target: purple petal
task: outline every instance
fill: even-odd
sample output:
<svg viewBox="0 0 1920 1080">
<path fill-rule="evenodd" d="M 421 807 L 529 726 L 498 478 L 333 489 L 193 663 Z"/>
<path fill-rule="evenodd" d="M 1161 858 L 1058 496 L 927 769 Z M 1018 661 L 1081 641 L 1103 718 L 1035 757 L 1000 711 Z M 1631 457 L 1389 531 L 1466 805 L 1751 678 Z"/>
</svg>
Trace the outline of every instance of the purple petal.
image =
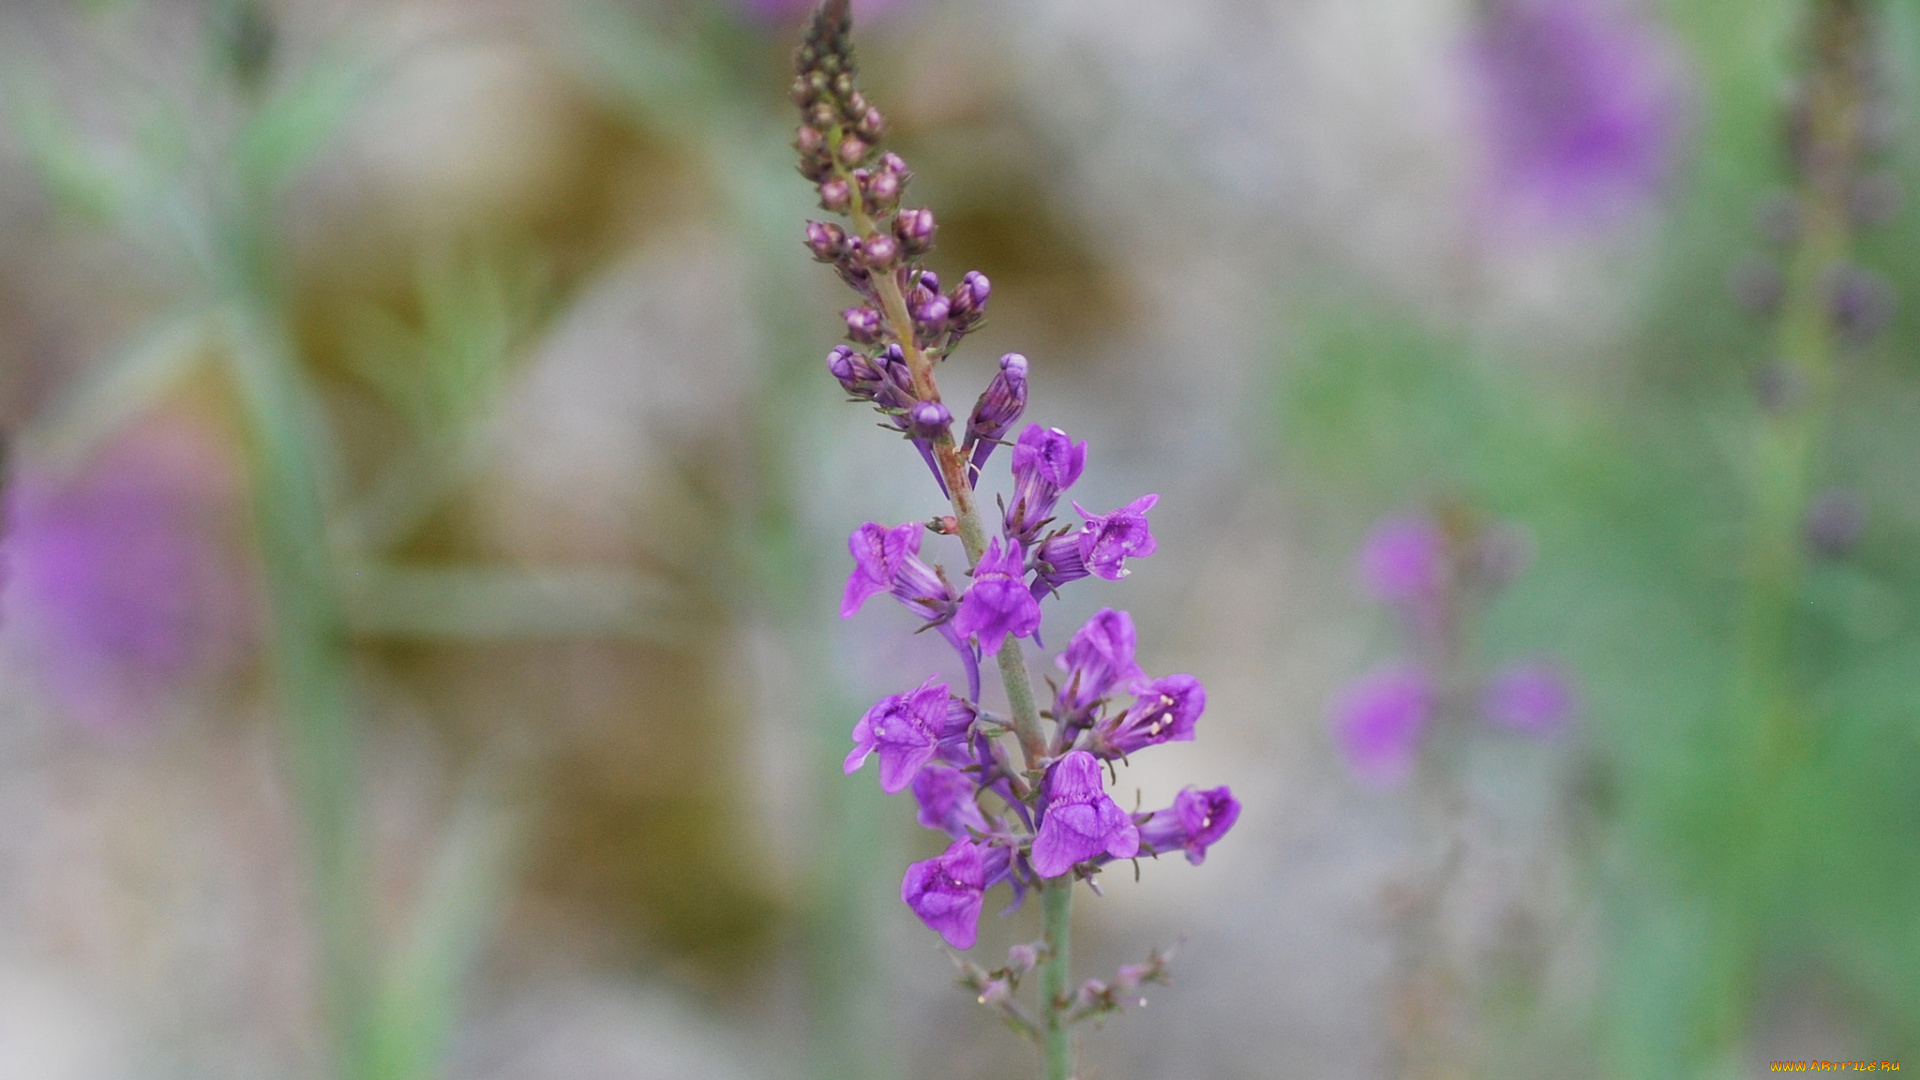
<svg viewBox="0 0 1920 1080">
<path fill-rule="evenodd" d="M 1382 786 L 1394 786 L 1411 777 L 1422 735 L 1431 720 L 1437 697 L 1431 679 L 1422 669 L 1407 667 L 1374 672 L 1348 688 L 1335 702 L 1331 716 L 1336 741 L 1351 771 L 1361 780 Z"/>
<path fill-rule="evenodd" d="M 978 919 L 987 882 L 986 867 L 979 845 L 970 840 L 958 840 L 937 858 L 912 864 L 903 879 L 902 899 L 928 927 L 938 932 L 949 945 L 957 949 L 969 949 L 976 940 Z"/>
<path fill-rule="evenodd" d="M 1446 536 L 1426 517 L 1408 516 L 1388 519 L 1377 526 L 1367 539 L 1359 558 L 1361 578 L 1368 591 L 1379 600 L 1390 603 L 1422 603 L 1437 600 L 1446 588 L 1449 572 Z"/>
</svg>

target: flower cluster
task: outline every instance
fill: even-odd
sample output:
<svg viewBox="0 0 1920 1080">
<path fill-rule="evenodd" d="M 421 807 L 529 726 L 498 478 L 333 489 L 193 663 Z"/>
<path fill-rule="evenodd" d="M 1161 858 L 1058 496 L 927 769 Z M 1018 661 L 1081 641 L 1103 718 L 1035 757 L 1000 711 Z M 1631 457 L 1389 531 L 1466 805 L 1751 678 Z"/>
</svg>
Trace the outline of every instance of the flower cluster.
<svg viewBox="0 0 1920 1080">
<path fill-rule="evenodd" d="M 856 292 L 859 302 L 843 311 L 848 343 L 832 349 L 826 366 L 852 399 L 871 404 L 923 457 L 954 512 L 926 523 L 862 524 L 849 539 L 853 562 L 840 613 L 849 618 L 874 594 L 890 593 L 951 643 L 967 675 L 963 694 L 937 676 L 877 702 L 855 725 L 848 774 L 875 757 L 883 791 L 913 791 L 921 824 L 951 838 L 942 855 L 910 866 L 901 887 L 904 902 L 954 949 L 973 946 L 985 893 L 1005 881 L 1018 901 L 1027 890 L 1070 875 L 1089 878 L 1108 862 L 1178 852 L 1197 864 L 1234 823 L 1240 806 L 1227 788 L 1186 789 L 1165 809 L 1129 813 L 1106 791 L 1115 764 L 1152 745 L 1192 739 L 1206 704 L 1205 690 L 1191 674 L 1151 677 L 1136 663 L 1135 625 L 1126 611 L 1103 609 L 1077 630 L 1057 657 L 1051 707 L 1038 710 L 1018 642 L 1040 643 L 1043 601 L 1080 578 L 1122 579 L 1129 559 L 1151 556 L 1157 547 L 1146 516 L 1158 499 L 1151 493 L 1104 514 L 1071 502 L 1072 519 L 1059 506 L 1087 467 L 1088 447 L 1057 429 L 1031 423 L 1007 443 L 1027 408 L 1029 361 L 1008 353 L 961 426 L 941 399 L 933 371 L 983 319 L 992 289 L 985 275 L 970 272 L 948 288 L 919 262 L 931 249 L 937 224 L 931 211 L 903 204 L 913 173 L 898 156 L 879 149 L 885 118 L 855 89 L 846 0 L 828 0 L 815 14 L 797 58 L 793 97 L 803 116 L 794 144 L 823 209 L 848 217 L 849 226 L 810 221 L 805 246 Z M 989 535 L 974 495 L 998 446 L 1009 445 L 1010 489 L 1000 501 L 999 528 Z M 998 657 L 1013 715 L 996 717 L 981 706 L 980 657 Z M 921 557 L 927 533 L 960 540 L 966 560 L 955 575 Z M 1161 969 L 1140 969 L 1091 995 L 1088 1007 L 1119 1000 Z"/>
<path fill-rule="evenodd" d="M 1411 777 L 1427 732 L 1456 702 L 1499 728 L 1545 735 L 1561 728 L 1577 710 L 1576 696 L 1569 679 L 1556 662 L 1538 659 L 1510 663 L 1481 678 L 1464 664 L 1463 624 L 1477 606 L 1494 596 L 1524 570 L 1531 553 L 1525 533 L 1509 525 L 1486 526 L 1459 509 L 1449 507 L 1437 515 L 1394 516 L 1378 525 L 1360 552 L 1359 567 L 1366 590 L 1398 613 L 1411 646 L 1411 658 L 1365 675 L 1337 696 L 1330 714 L 1336 741 L 1351 771 L 1366 782 L 1394 786 Z"/>
</svg>

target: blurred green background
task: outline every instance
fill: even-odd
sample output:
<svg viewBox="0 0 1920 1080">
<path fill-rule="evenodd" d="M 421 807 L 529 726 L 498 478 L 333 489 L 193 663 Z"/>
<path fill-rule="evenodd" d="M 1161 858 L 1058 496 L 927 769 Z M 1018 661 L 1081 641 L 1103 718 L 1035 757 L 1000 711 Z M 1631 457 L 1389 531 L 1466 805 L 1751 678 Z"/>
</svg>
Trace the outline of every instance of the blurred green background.
<svg viewBox="0 0 1920 1080">
<path fill-rule="evenodd" d="M 1031 1068 L 894 895 L 905 862 L 935 852 L 909 807 L 838 770 L 859 711 L 942 653 L 897 610 L 835 618 L 851 529 L 939 513 L 924 473 L 824 373 L 845 293 L 799 244 L 811 198 L 791 167 L 787 63 L 804 5 L 763 0 L 20 0 L 0 7 L 0 420 L 10 445 L 0 655 L 0 1079 L 1006 1077 Z M 1232 783 L 1246 814 L 1201 870 L 1155 863 L 1081 907 L 1082 963 L 1111 966 L 1184 935 L 1172 988 L 1086 1038 L 1087 1077 L 1743 1077 L 1777 1060 L 1900 1060 L 1920 1048 L 1920 513 L 1920 223 L 1895 197 L 1920 175 L 1920 10 L 1900 2 L 1313 0 L 856 1 L 864 80 L 941 226 L 935 269 L 992 276 L 992 320 L 944 373 L 953 401 L 977 392 L 1007 349 L 1033 358 L 1031 418 L 1092 442 L 1082 502 L 1103 507 L 1155 490 L 1159 552 L 1126 582 L 1076 585 L 1056 626 L 1111 604 L 1134 612 L 1148 671 L 1193 671 L 1212 691 L 1202 736 L 1128 770 L 1149 806 L 1191 782 Z M 1402 646 L 1352 568 L 1373 521 L 1441 506 L 1523 527 L 1533 565 L 1465 628 L 1476 656 L 1553 656 L 1578 680 L 1577 721 L 1544 741 L 1482 733 L 1408 789 L 1376 790 L 1348 776 L 1328 727 L 1328 700 Z M 1649 183 L 1592 212 L 1523 213 L 1511 155 L 1586 96 L 1655 125 Z M 1858 92 L 1856 192 L 1807 186 L 1827 76 Z M 1500 19 L 1560 6 L 1574 28 L 1503 40 Z M 1835 68 L 1820 29 L 1858 16 L 1860 62 Z M 982 955 L 1033 935 L 1026 911 L 983 926 Z M 1822 235 L 1875 277 L 1842 296 Z M 1450 840 L 1432 831 L 1434 789 L 1468 807 Z M 1821 199 L 1852 214 L 1822 234 Z"/>
</svg>

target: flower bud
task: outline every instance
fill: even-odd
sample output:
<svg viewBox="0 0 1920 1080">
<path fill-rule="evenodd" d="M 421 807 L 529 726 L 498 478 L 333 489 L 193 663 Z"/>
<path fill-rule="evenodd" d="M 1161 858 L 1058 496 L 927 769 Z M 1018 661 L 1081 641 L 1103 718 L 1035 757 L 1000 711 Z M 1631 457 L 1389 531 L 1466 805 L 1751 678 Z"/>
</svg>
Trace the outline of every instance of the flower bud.
<svg viewBox="0 0 1920 1080">
<path fill-rule="evenodd" d="M 992 448 L 1021 416 L 1026 405 L 1028 361 L 1022 354 L 1008 352 L 1000 361 L 1000 370 L 979 398 L 969 420 L 966 440 L 972 447 L 973 464 L 976 471 L 983 465 Z"/>
<path fill-rule="evenodd" d="M 825 139 L 820 130 L 809 125 L 804 125 L 797 129 L 794 141 L 794 145 L 803 155 L 812 156 L 823 152 L 825 148 Z"/>
<path fill-rule="evenodd" d="M 864 238 L 862 242 L 861 264 L 870 271 L 884 271 L 894 265 L 900 255 L 899 244 L 890 236 L 883 233 Z"/>
<path fill-rule="evenodd" d="M 821 182 L 819 186 L 821 207 L 831 212 L 845 213 L 851 205 L 851 189 L 845 180 L 835 177 Z"/>
<path fill-rule="evenodd" d="M 827 358 L 827 368 L 840 383 L 850 396 L 862 400 L 873 400 L 884 377 L 881 371 L 869 360 L 845 345 L 835 346 Z"/>
<path fill-rule="evenodd" d="M 904 252 L 911 257 L 925 254 L 932 247 L 936 226 L 934 215 L 929 209 L 910 209 L 901 211 L 894 220 L 892 229 Z M 932 289 L 938 292 L 937 277 Z"/>
<path fill-rule="evenodd" d="M 846 253 L 847 237 L 843 229 L 833 224 L 808 221 L 807 225 L 806 244 L 815 257 L 816 261 L 828 263 L 836 262 Z"/>
<path fill-rule="evenodd" d="M 907 431 L 915 437 L 928 440 L 937 439 L 947 431 L 951 424 L 952 418 L 951 412 L 942 403 L 935 401 L 922 401 L 911 406 L 907 413 Z"/>
<path fill-rule="evenodd" d="M 949 317 L 952 330 L 956 337 L 969 332 L 977 326 L 983 317 L 986 304 L 991 292 L 991 285 L 988 278 L 977 271 L 969 271 L 949 296 Z"/>
<path fill-rule="evenodd" d="M 870 149 L 869 144 L 858 137 L 849 135 L 840 143 L 837 152 L 839 159 L 843 165 L 850 167 L 857 165 L 865 159 Z"/>
<path fill-rule="evenodd" d="M 1039 951 L 1033 944 L 1019 944 L 1009 948 L 1008 955 L 1007 970 L 1015 976 L 1023 976 L 1036 968 L 1039 961 Z"/>
<path fill-rule="evenodd" d="M 1013 988 L 1007 979 L 991 979 L 982 986 L 977 999 L 978 1003 L 993 1008 L 1003 1007 L 1013 1000 Z"/>
<path fill-rule="evenodd" d="M 847 326 L 847 336 L 856 342 L 863 344 L 876 344 L 880 339 L 882 324 L 880 313 L 871 307 L 859 306 L 847 309 L 843 313 Z"/>
<path fill-rule="evenodd" d="M 884 212 L 896 204 L 901 194 L 901 183 L 898 174 L 883 170 L 867 176 L 863 183 L 863 194 L 875 211 Z"/>
<path fill-rule="evenodd" d="M 837 112 L 831 104 L 825 101 L 818 101 L 812 107 L 806 117 L 810 125 L 824 131 L 829 129 L 838 121 Z"/>
<path fill-rule="evenodd" d="M 936 296 L 922 304 L 916 305 L 912 312 L 914 320 L 916 341 L 927 347 L 937 345 L 947 332 L 949 324 L 948 311 L 948 302 L 943 298 Z"/>
<path fill-rule="evenodd" d="M 868 107 L 860 116 L 859 120 L 855 124 L 856 132 L 864 138 L 872 142 L 876 142 L 883 136 L 885 129 L 885 120 L 883 114 L 876 108 Z"/>
<path fill-rule="evenodd" d="M 912 171 L 898 154 L 891 152 L 884 153 L 879 161 L 878 170 L 893 174 L 896 179 L 903 190 L 911 180 L 913 175 Z"/>
</svg>

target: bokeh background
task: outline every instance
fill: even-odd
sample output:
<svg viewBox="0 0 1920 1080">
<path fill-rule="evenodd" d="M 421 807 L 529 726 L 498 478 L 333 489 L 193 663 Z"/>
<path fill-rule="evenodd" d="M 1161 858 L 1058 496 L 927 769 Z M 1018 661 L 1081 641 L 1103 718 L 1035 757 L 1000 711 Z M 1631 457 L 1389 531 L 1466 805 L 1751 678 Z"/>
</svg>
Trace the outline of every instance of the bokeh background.
<svg viewBox="0 0 1920 1080">
<path fill-rule="evenodd" d="M 811 198 L 789 161 L 788 59 L 805 5 L 773 0 L 14 0 L 0 7 L 0 412 L 9 445 L 0 635 L 0 1079 L 293 1078 L 314 1080 L 1000 1077 L 1033 1071 L 1027 1053 L 960 990 L 936 940 L 894 899 L 903 865 L 938 851 L 907 803 L 839 773 L 853 719 L 943 649 L 891 605 L 836 619 L 849 530 L 938 512 L 924 469 L 826 376 L 843 290 L 799 245 Z M 1090 1078 L 1747 1077 L 1777 1059 L 1920 1060 L 1920 330 L 1920 220 L 1899 205 L 1920 164 L 1920 10 L 1895 0 L 1368 0 L 877 0 L 857 7 L 864 79 L 942 225 L 935 268 L 992 276 L 992 319 L 943 374 L 963 402 L 1007 349 L 1033 358 L 1030 418 L 1090 440 L 1089 507 L 1156 490 L 1159 551 L 1122 584 L 1088 580 L 1060 601 L 1065 626 L 1108 604 L 1133 611 L 1148 671 L 1193 671 L 1212 691 L 1200 739 L 1143 755 L 1124 776 L 1154 806 L 1188 783 L 1231 783 L 1246 812 L 1202 868 L 1154 861 L 1079 905 L 1076 951 L 1088 974 L 1180 940 L 1173 985 L 1085 1038 Z M 1529 565 L 1460 624 L 1463 667 L 1534 657 L 1570 680 L 1578 707 L 1548 734 L 1514 734 L 1456 717 L 1409 784 L 1370 783 L 1342 758 L 1341 689 L 1409 647 L 1354 562 L 1377 520 L 1501 522 Z M 1805 187 L 1819 149 L 1822 70 L 1858 91 L 1845 192 Z M 984 925 L 981 957 L 1035 935 L 1031 909 Z M 1856 47 L 1837 68 L 1820 30 L 1857 17 Z"/>
</svg>

